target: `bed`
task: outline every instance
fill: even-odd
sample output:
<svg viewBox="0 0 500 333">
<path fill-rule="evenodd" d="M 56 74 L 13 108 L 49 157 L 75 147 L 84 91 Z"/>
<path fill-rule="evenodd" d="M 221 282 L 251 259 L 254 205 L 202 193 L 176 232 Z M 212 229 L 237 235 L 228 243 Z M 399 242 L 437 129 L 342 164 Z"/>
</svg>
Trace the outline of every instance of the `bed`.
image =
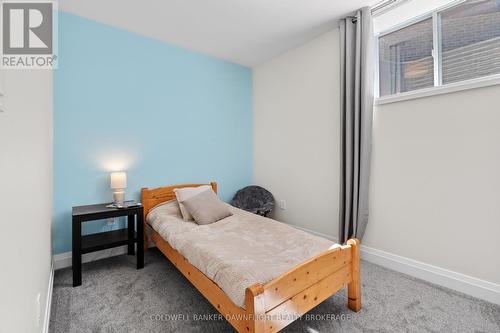
<svg viewBox="0 0 500 333">
<path fill-rule="evenodd" d="M 281 223 L 232 208 L 233 216 L 217 222 L 212 226 L 198 226 L 181 220 L 170 203 L 175 199 L 174 188 L 196 187 L 204 184 L 183 184 L 150 189 L 144 187 L 141 191 L 141 198 L 144 209 L 145 236 L 144 243 L 147 251 L 149 237 L 154 244 L 224 317 L 238 332 L 272 333 L 277 332 L 346 286 L 348 290 L 348 308 L 357 312 L 361 307 L 359 260 L 359 240 L 351 239 L 344 245 L 339 245 L 301 231 Z M 237 237 L 242 237 L 237 261 L 231 257 L 230 252 L 237 252 L 230 241 Z M 279 244 L 272 245 L 272 234 L 280 234 Z M 210 264 L 210 256 L 218 258 L 215 264 Z M 211 182 L 212 189 L 217 193 L 217 183 Z M 224 244 L 218 251 L 216 244 Z M 255 269 L 256 265 L 262 266 L 260 270 Z M 263 229 L 270 232 L 258 232 Z M 214 242 L 210 243 L 211 236 Z"/>
</svg>

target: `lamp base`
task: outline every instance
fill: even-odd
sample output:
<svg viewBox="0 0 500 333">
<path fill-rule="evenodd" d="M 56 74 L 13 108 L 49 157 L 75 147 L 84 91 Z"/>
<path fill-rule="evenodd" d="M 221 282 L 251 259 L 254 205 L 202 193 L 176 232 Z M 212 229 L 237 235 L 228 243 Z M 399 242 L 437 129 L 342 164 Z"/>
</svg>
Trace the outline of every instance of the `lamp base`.
<svg viewBox="0 0 500 333">
<path fill-rule="evenodd" d="M 118 190 L 113 192 L 113 202 L 116 204 L 123 204 L 125 196 L 125 191 L 121 190 Z"/>
</svg>

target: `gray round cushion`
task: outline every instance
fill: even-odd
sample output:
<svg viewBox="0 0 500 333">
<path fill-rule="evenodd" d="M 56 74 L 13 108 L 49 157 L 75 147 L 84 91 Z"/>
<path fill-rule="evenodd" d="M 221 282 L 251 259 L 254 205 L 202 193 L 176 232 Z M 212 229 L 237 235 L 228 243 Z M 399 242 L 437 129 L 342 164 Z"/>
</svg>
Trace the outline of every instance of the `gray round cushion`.
<svg viewBox="0 0 500 333">
<path fill-rule="evenodd" d="M 268 191 L 262 187 L 258 186 L 247 186 L 237 192 L 231 202 L 231 205 L 249 212 L 265 216 L 270 213 L 273 209 L 275 205 L 274 198 L 272 194 Z"/>
</svg>

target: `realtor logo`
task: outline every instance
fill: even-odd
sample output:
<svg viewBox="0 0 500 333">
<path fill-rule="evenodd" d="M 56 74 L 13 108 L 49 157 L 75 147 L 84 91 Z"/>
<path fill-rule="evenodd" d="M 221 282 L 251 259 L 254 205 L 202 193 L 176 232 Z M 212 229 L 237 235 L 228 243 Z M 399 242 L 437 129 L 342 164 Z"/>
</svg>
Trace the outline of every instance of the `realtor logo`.
<svg viewBox="0 0 500 333">
<path fill-rule="evenodd" d="M 2 55 L 1 68 L 28 69 L 50 69 L 55 68 L 55 62 L 57 58 L 54 51 L 54 32 L 57 31 L 54 26 L 54 3 L 51 1 L 27 2 L 15 1 L 2 2 Z"/>
</svg>

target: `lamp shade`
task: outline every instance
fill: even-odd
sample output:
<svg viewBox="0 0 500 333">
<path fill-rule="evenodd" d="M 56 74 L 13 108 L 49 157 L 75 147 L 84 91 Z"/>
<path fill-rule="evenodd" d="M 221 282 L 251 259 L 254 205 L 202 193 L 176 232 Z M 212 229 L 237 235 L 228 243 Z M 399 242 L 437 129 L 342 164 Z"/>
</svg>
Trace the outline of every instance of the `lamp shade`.
<svg viewBox="0 0 500 333">
<path fill-rule="evenodd" d="M 110 188 L 113 189 L 125 189 L 127 186 L 127 177 L 125 172 L 112 172 L 110 176 Z"/>
</svg>

